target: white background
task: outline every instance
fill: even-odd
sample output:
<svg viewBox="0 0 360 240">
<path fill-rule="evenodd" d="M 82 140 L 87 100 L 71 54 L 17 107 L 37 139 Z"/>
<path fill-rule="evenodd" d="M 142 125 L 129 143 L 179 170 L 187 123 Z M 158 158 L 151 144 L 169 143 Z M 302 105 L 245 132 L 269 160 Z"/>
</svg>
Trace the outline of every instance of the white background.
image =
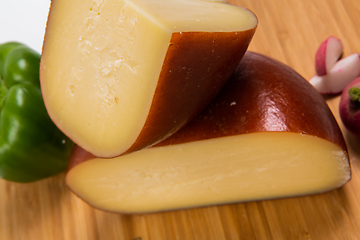
<svg viewBox="0 0 360 240">
<path fill-rule="evenodd" d="M 50 5 L 50 0 L 0 0 L 0 44 L 9 41 L 17 41 L 25 44 L 40 53 L 41 53 L 46 24 Z"/>
</svg>

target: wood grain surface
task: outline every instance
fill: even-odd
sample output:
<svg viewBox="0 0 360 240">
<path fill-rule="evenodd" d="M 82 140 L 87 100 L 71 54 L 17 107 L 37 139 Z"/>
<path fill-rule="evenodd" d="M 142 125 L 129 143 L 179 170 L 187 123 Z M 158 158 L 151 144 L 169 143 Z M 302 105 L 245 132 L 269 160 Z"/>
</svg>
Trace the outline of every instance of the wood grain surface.
<svg viewBox="0 0 360 240">
<path fill-rule="evenodd" d="M 353 176 L 351 181 L 341 188 L 327 193 L 295 198 L 261 201 L 143 215 L 122 215 L 100 211 L 89 206 L 69 191 L 64 182 L 64 174 L 30 184 L 11 183 L 0 179 L 0 240 L 7 240 L 148 240 L 203 240 L 242 239 L 246 240 L 257 239 L 308 239 L 345 240 L 360 239 L 360 141 L 343 129 L 350 150 Z M 259 25 L 249 49 L 272 57 L 292 67 L 308 80 L 314 73 L 314 56 L 319 44 L 330 35 L 340 38 L 344 46 L 344 56 L 360 51 L 360 2 L 356 0 L 231 0 L 230 3 L 248 8 L 258 16 Z M 328 98 L 328 103 L 339 121 L 338 108 L 339 96 Z"/>
</svg>

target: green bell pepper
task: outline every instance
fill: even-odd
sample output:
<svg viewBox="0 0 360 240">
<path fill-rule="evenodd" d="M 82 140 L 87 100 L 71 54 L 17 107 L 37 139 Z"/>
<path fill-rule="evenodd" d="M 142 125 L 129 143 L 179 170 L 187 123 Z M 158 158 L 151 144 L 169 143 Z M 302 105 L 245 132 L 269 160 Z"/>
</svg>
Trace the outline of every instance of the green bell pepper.
<svg viewBox="0 0 360 240">
<path fill-rule="evenodd" d="M 0 151 L 0 177 L 9 181 L 22 182 L 30 182 L 42 179 L 54 175 L 63 171 L 67 168 L 68 160 L 74 143 L 57 128 L 48 115 L 41 94 L 39 77 L 40 55 L 36 52 L 21 43 L 14 42 L 10 42 L 0 45 Z"/>
</svg>

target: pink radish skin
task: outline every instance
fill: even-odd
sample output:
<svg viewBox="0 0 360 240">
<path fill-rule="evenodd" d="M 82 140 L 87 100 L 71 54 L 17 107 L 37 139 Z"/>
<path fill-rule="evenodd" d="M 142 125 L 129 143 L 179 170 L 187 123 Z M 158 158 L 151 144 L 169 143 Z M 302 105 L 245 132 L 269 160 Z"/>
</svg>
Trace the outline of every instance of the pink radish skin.
<svg viewBox="0 0 360 240">
<path fill-rule="evenodd" d="M 346 129 L 357 137 L 360 138 L 360 77 L 358 78 L 357 78 L 353 81 L 346 87 L 342 93 L 340 100 L 339 109 L 340 117 Z M 356 100 L 352 100 L 349 94 L 349 89 L 351 89 L 352 88 L 358 88 L 359 92 L 357 94 L 358 99 Z"/>
<path fill-rule="evenodd" d="M 360 76 L 360 55 L 357 53 L 355 53 L 335 63 L 335 64 L 327 74 L 322 76 L 315 75 L 314 77 L 310 79 L 310 83 L 315 87 L 316 90 L 322 94 L 337 94 L 341 93 L 346 86 L 356 78 Z"/>
<path fill-rule="evenodd" d="M 328 38 L 319 46 L 315 58 L 315 65 L 316 75 L 321 76 L 322 76 L 326 75 L 339 59 L 341 56 L 343 52 L 343 46 L 340 40 L 332 36 Z"/>
</svg>

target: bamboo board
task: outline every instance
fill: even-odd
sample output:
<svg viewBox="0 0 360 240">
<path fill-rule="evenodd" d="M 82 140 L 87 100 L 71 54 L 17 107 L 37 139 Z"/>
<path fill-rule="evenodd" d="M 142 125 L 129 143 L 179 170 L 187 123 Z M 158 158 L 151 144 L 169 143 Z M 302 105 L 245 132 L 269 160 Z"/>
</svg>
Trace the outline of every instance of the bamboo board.
<svg viewBox="0 0 360 240">
<path fill-rule="evenodd" d="M 351 181 L 341 188 L 327 193 L 295 198 L 272 200 L 199 208 L 186 210 L 144 215 L 125 215 L 103 212 L 89 206 L 69 191 L 64 182 L 64 174 L 30 184 L 19 184 L 0 180 L 0 239 L 5 240 L 113 240 L 178 240 L 267 239 L 310 239 L 343 240 L 360 239 L 360 141 L 343 129 L 349 147 L 353 172 Z M 320 43 L 330 35 L 340 38 L 344 45 L 344 56 L 360 51 L 360 3 L 356 0 L 242 0 L 231 0 L 230 3 L 251 9 L 258 16 L 259 26 L 249 49 L 272 57 L 286 63 L 308 79 L 314 74 L 314 55 Z M 329 105 L 339 120 L 338 109 L 339 96 L 327 100 Z"/>
</svg>

